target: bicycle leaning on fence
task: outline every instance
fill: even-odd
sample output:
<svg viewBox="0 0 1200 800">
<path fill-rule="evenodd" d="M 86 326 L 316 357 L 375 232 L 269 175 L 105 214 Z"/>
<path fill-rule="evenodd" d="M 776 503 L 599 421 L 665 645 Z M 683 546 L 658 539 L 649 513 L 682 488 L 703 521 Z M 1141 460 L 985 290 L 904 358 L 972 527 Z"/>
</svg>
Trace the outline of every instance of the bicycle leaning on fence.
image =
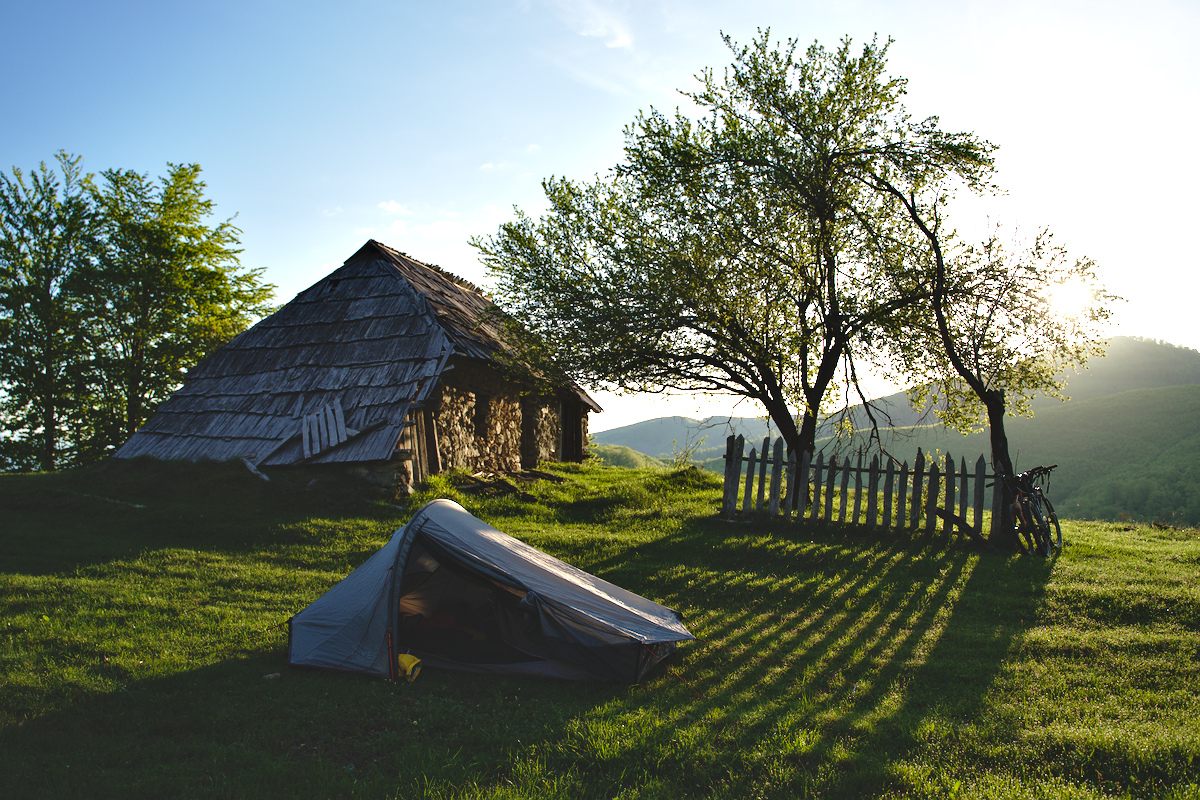
<svg viewBox="0 0 1200 800">
<path fill-rule="evenodd" d="M 1062 548 L 1061 527 L 1053 507 L 1044 492 L 1043 486 L 1047 485 L 1050 474 L 1058 465 L 1039 466 L 1014 476 L 999 474 L 1013 500 L 1009 510 L 1013 520 L 1013 530 L 1018 548 L 1027 554 L 1052 555 Z"/>
</svg>

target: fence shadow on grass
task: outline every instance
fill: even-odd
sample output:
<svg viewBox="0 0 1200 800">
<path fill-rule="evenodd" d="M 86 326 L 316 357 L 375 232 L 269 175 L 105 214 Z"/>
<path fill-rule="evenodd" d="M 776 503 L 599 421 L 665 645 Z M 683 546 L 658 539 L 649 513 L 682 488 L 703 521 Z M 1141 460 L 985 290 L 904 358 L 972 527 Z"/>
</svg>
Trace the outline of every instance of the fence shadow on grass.
<svg viewBox="0 0 1200 800">
<path fill-rule="evenodd" d="M 593 712 L 596 719 L 638 718 L 648 701 L 663 720 L 621 754 L 650 776 L 675 773 L 695 782 L 674 789 L 784 798 L 818 791 L 824 796 L 874 796 L 904 784 L 903 763 L 928 740 L 963 724 L 984 726 L 985 698 L 1015 640 L 1032 624 L 1051 565 L 1029 559 L 982 558 L 967 549 L 941 549 L 918 537 L 856 536 L 839 526 L 800 530 L 780 524 L 735 528 L 719 522 L 702 521 L 682 534 L 593 566 L 614 582 L 641 575 L 639 590 L 681 609 L 699 641 L 682 646 L 678 659 L 648 689 Z M 648 563 L 659 563 L 648 577 Z"/>
</svg>

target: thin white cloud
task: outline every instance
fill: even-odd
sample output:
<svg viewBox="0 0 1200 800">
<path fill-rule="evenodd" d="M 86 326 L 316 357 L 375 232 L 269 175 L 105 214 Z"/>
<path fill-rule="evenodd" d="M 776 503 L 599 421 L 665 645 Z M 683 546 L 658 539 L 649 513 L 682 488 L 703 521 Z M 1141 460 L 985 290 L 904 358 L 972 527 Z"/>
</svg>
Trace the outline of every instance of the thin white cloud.
<svg viewBox="0 0 1200 800">
<path fill-rule="evenodd" d="M 541 149 L 540 145 L 536 144 L 530 144 L 525 148 L 524 153 L 529 154 L 534 154 L 539 153 Z"/>
<path fill-rule="evenodd" d="M 408 215 L 413 212 L 404 205 L 393 200 L 378 203 L 379 208 L 391 214 L 400 215 Z"/>
<path fill-rule="evenodd" d="M 323 216 L 332 218 L 340 215 L 343 213 L 343 209 L 340 206 L 333 209 L 326 209 L 322 211 Z"/>
<path fill-rule="evenodd" d="M 578 37 L 566 38 L 547 47 L 538 54 L 560 72 L 569 75 L 582 84 L 614 97 L 636 97 L 642 102 L 669 107 L 681 103 L 678 89 L 689 87 L 697 70 L 706 63 L 705 59 L 692 52 L 683 53 L 659 46 L 663 33 L 652 24 L 640 8 L 632 10 L 628 2 L 597 0 L 543 0 L 547 9 L 566 27 L 576 33 Z M 637 38 L 636 47 L 631 19 L 637 19 L 646 36 Z M 712 49 L 719 49 L 718 25 L 714 23 L 709 38 L 713 42 Z M 604 51 L 592 40 L 602 36 Z"/>
<path fill-rule="evenodd" d="M 549 0 L 548 4 L 566 24 L 582 36 L 603 39 L 605 47 L 629 50 L 633 49 L 633 37 L 624 7 L 619 10 L 611 4 L 594 0 Z"/>
</svg>

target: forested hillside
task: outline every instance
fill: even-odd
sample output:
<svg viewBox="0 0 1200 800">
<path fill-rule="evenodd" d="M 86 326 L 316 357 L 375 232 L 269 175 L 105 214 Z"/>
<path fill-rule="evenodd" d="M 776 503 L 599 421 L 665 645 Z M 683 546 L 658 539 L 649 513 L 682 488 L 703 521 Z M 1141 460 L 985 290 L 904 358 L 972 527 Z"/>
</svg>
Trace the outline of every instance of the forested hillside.
<svg viewBox="0 0 1200 800">
<path fill-rule="evenodd" d="M 1058 464 L 1049 493 L 1062 515 L 1081 518 L 1159 520 L 1176 524 L 1200 524 L 1200 433 L 1194 425 L 1200 418 L 1200 352 L 1150 340 L 1120 337 L 1111 341 L 1106 357 L 1092 360 L 1090 369 L 1067 376 L 1068 403 L 1044 397 L 1035 400 L 1033 418 L 1010 418 L 1008 432 L 1016 468 L 1023 469 L 1042 464 Z M 692 458 L 715 472 L 723 469 L 724 441 L 730 433 L 745 435 L 750 442 L 760 442 L 768 432 L 765 420 L 740 418 L 697 421 L 674 417 L 648 421 L 595 435 L 596 442 L 621 445 L 669 460 L 674 451 L 709 436 Z M 965 437 L 946 430 L 930 416 L 908 408 L 903 393 L 879 400 L 880 407 L 890 416 L 891 426 L 881 432 L 885 450 L 899 460 L 913 461 L 918 447 L 927 452 L 951 453 L 972 460 L 988 452 L 986 430 Z M 834 441 L 827 430 L 817 446 L 844 451 L 856 448 L 858 442 Z M 859 408 L 852 416 L 858 423 L 867 419 Z"/>
</svg>

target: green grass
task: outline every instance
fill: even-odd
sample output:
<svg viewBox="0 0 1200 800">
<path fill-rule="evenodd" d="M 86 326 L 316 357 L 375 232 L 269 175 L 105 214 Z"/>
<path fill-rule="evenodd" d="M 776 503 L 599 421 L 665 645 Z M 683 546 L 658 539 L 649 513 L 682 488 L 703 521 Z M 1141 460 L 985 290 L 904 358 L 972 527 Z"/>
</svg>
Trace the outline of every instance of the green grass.
<svg viewBox="0 0 1200 800">
<path fill-rule="evenodd" d="M 728 523 L 716 519 L 720 484 L 706 473 L 564 466 L 552 468 L 568 480 L 534 484 L 535 503 L 458 495 L 451 477 L 441 477 L 411 502 L 450 494 L 488 522 L 585 569 L 680 610 L 698 641 L 686 645 L 642 686 L 507 679 L 427 670 L 411 685 L 287 668 L 284 621 L 368 557 L 412 513 L 351 479 L 320 471 L 273 472 L 268 484 L 235 465 L 165 465 L 138 460 L 60 475 L 0 475 L 0 797 L 290 797 L 439 798 L 1148 797 L 1200 798 L 1200 599 L 1200 537 L 1194 532 L 1094 523 L 1066 523 L 1067 546 L 1057 560 L 982 556 L 939 539 L 777 523 Z"/>
</svg>

